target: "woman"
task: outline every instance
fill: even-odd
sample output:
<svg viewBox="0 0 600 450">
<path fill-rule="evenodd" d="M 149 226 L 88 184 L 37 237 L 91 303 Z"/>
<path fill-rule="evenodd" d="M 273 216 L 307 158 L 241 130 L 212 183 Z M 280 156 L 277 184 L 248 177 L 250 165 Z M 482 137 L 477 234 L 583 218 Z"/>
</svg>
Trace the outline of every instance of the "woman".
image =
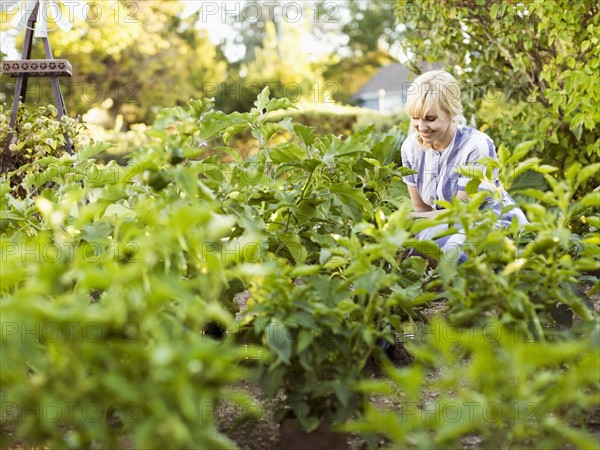
<svg viewBox="0 0 600 450">
<path fill-rule="evenodd" d="M 461 200 L 469 200 L 465 190 L 469 178 L 456 172 L 458 167 L 472 165 L 483 167 L 479 162 L 482 158 L 489 157 L 497 160 L 494 143 L 489 136 L 482 132 L 464 125 L 463 108 L 460 98 L 460 87 L 452 75 L 444 71 L 430 71 L 419 76 L 410 87 L 407 94 L 406 111 L 411 120 L 408 138 L 404 142 L 401 149 L 403 165 L 418 172 L 404 177 L 414 209 L 411 217 L 433 217 L 444 211 L 435 204 L 437 200 L 451 201 L 455 197 Z M 500 226 L 509 226 L 512 220 L 517 220 L 520 225 L 528 223 L 525 216 L 501 185 L 495 169 L 492 180 L 487 179 L 480 184 L 479 189 L 492 191 L 501 189 L 501 201 L 490 200 L 484 205 L 497 211 Z M 459 263 L 466 261 L 466 254 L 451 249 L 461 249 L 465 239 L 464 233 L 460 232 L 435 240 L 445 256 L 456 254 Z M 415 236 L 420 240 L 430 240 L 447 229 L 447 225 L 438 225 L 422 231 Z M 511 205 L 516 205 L 511 209 L 506 210 Z"/>
</svg>

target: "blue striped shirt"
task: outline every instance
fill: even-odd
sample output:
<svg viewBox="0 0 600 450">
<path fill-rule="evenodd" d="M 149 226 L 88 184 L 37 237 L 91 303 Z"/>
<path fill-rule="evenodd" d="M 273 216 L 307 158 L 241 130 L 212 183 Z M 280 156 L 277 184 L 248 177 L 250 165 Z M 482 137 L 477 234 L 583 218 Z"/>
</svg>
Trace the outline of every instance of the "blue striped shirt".
<svg viewBox="0 0 600 450">
<path fill-rule="evenodd" d="M 457 173 L 456 169 L 462 166 L 478 167 L 486 173 L 485 168 L 478 162 L 487 156 L 497 161 L 497 155 L 493 141 L 487 134 L 472 128 L 464 126 L 458 126 L 453 140 L 446 149 L 439 151 L 431 148 L 427 149 L 420 148 L 417 141 L 417 133 L 411 134 L 404 142 L 401 149 L 403 165 L 418 172 L 403 178 L 407 185 L 416 187 L 423 202 L 436 209 L 435 200 L 441 200 L 451 201 L 456 195 L 458 191 L 464 191 L 471 177 Z M 511 205 L 515 205 L 514 201 L 501 185 L 495 168 L 491 173 L 491 179 L 484 179 L 478 189 L 492 191 L 499 187 L 502 192 L 502 203 L 492 200 L 487 203 L 486 207 L 492 207 L 500 216 L 502 208 Z M 510 222 L 515 216 L 521 225 L 528 223 L 524 213 L 516 206 L 499 218 L 502 221 Z"/>
</svg>

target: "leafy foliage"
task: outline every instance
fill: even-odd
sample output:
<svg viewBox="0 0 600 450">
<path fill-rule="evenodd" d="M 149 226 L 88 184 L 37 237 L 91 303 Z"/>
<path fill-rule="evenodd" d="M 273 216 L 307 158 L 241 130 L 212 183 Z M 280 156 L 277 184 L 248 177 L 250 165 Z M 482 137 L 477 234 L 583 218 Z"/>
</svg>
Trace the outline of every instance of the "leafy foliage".
<svg viewBox="0 0 600 450">
<path fill-rule="evenodd" d="M 471 324 L 490 312 L 504 323 L 519 326 L 525 323 L 536 338 L 543 338 L 544 328 L 555 321 L 556 309 L 560 303 L 569 307 L 580 317 L 591 321 L 593 314 L 589 306 L 573 287 L 584 280 L 587 273 L 600 267 L 596 226 L 580 235 L 573 229 L 585 229 L 586 217 L 598 215 L 598 189 L 577 200 L 573 198 L 579 186 L 587 181 L 598 169 L 597 165 L 591 165 L 582 170 L 580 165 L 576 165 L 567 172 L 566 180 L 557 181 L 550 174 L 556 168 L 542 165 L 537 157 L 515 163 L 523 157 L 531 146 L 525 143 L 511 154 L 502 146 L 499 150 L 499 161 L 481 160 L 487 170 L 500 170 L 500 178 L 505 186 L 510 187 L 515 179 L 531 167 L 543 174 L 552 189 L 544 193 L 532 187 L 519 192 L 533 198 L 536 202 L 523 205 L 532 220 L 523 233 L 515 222 L 505 229 L 499 229 L 496 224 L 496 214 L 490 209 L 480 209 L 484 202 L 495 201 L 485 192 L 476 192 L 477 187 L 486 177 L 485 172 L 465 169 L 473 178 L 467 187 L 472 200 L 466 204 L 457 201 L 444 203 L 447 210 L 439 219 L 423 221 L 412 228 L 416 231 L 428 226 L 443 223 L 456 232 L 461 229 L 465 236 L 464 250 L 469 258 L 464 264 L 456 265 L 458 254 L 439 255 L 437 248 L 433 248 L 433 256 L 440 259 L 439 275 L 448 303 L 448 318 L 452 323 L 460 325 Z M 498 189 L 492 197 L 499 202 L 502 194 Z"/>
<path fill-rule="evenodd" d="M 454 328 L 446 322 L 437 320 L 431 323 L 419 340 L 408 343 L 416 359 L 414 366 L 400 370 L 388 367 L 388 373 L 392 383 L 364 383 L 363 390 L 377 394 L 392 395 L 401 405 L 400 413 L 369 408 L 362 420 L 347 426 L 346 429 L 374 435 L 385 435 L 391 442 L 390 448 L 410 446 L 414 448 L 453 448 L 464 445 L 463 439 L 477 435 L 480 448 L 495 448 L 500 443 L 508 448 L 531 445 L 535 448 L 555 448 L 568 444 L 581 448 L 595 448 L 596 440 L 590 431 L 570 425 L 574 422 L 581 421 L 591 406 L 596 405 L 600 388 L 596 374 L 600 363 L 598 356 L 598 342 L 591 336 L 575 342 L 545 343 L 530 341 L 526 333 L 505 328 L 498 322 L 490 321 L 483 328 L 464 330 Z M 438 396 L 426 396 L 432 390 L 442 393 Z M 592 335 L 597 337 L 598 325 L 596 321 Z"/>
<path fill-rule="evenodd" d="M 449 371 L 452 380 L 469 380 L 453 396 L 503 402 L 553 400 L 554 391 L 537 379 L 539 369 L 578 394 L 573 401 L 557 400 L 540 410 L 541 432 L 502 420 L 494 430 L 484 430 L 481 422 L 466 422 L 458 431 L 443 423 L 414 423 L 406 430 L 392 431 L 393 416 L 387 415 L 383 431 L 402 446 L 407 437 L 423 444 L 453 442 L 468 431 L 492 440 L 496 434 L 518 441 L 532 435 L 554 440 L 553 424 L 572 441 L 587 442 L 588 436 L 562 419 L 562 408 L 588 409 L 588 389 L 598 389 L 588 377 L 595 357 L 575 358 L 597 340 L 597 319 L 584 299 L 569 289 L 598 269 L 597 190 L 577 199 L 574 194 L 598 170 L 595 165 L 575 166 L 560 180 L 548 175 L 554 169 L 526 157 L 533 144 L 525 142 L 511 151 L 499 146 L 500 163 L 482 162 L 498 171 L 506 187 L 533 165 L 545 176 L 551 190 L 526 189 L 520 194 L 537 200 L 525 207 L 532 222 L 522 236 L 515 227 L 496 229 L 494 217 L 478 206 L 494 199 L 469 187 L 471 203 L 446 203 L 447 213 L 430 222 L 409 219 L 410 204 L 401 177 L 409 171 L 399 166 L 399 144 L 405 136 L 397 130 L 382 132 L 370 127 L 344 137 L 319 132 L 275 114 L 293 106 L 289 99 L 273 98 L 265 88 L 249 112 L 225 114 L 205 98 L 159 112 L 142 145 L 129 154 L 127 166 L 98 162 L 106 144 L 90 144 L 74 156 L 44 156 L 5 175 L 0 186 L 0 227 L 3 262 L 0 289 L 2 313 L 2 398 L 20 435 L 54 447 L 102 445 L 110 447 L 190 448 L 201 442 L 219 449 L 234 445 L 217 431 L 212 411 L 224 399 L 248 405 L 249 397 L 230 388 L 233 382 L 258 375 L 266 395 L 284 394 L 280 413 L 292 412 L 308 431 L 324 420 L 340 424 L 366 413 L 365 424 L 373 424 L 367 397 L 373 385 L 365 370 L 368 360 L 383 361 L 382 345 L 404 329 L 421 330 L 426 322 L 422 309 L 446 298 L 448 320 L 461 331 L 477 330 L 489 323 L 541 342 L 525 349 L 502 340 L 499 350 L 506 349 L 498 363 L 516 364 L 535 353 L 537 363 L 520 368 L 519 377 L 536 385 L 523 392 L 510 373 L 495 369 L 493 379 L 481 378 L 491 356 L 489 345 L 460 341 L 464 349 L 455 354 L 450 344 L 412 349 L 419 361 L 409 374 L 390 374 L 416 402 L 426 363 Z M 434 242 L 417 242 L 413 236 L 424 226 L 460 222 L 467 236 L 468 261 L 457 267 L 448 255 L 438 255 Z M 258 153 L 243 159 L 235 149 L 236 136 L 249 132 L 258 142 Z M 440 262 L 433 271 L 422 258 L 402 256 L 416 246 Z M 228 330 L 220 343 L 203 333 L 210 322 Z M 249 307 L 240 314 L 233 298 L 246 291 Z M 463 352 L 471 352 L 474 363 L 456 364 Z M 569 329 L 564 317 L 578 315 L 578 328 Z M 48 414 L 50 405 L 61 405 L 58 416 Z M 575 332 L 586 338 L 573 347 Z M 102 413 L 90 420 L 89 407 Z M 546 341 L 565 343 L 552 348 Z"/>
<path fill-rule="evenodd" d="M 58 117 L 57 109 L 52 105 L 36 107 L 20 104 L 15 128 L 10 128 L 10 119 L 13 112 L 9 109 L 5 109 L 5 105 L 0 104 L 0 164 L 3 171 L 13 171 L 24 165 L 34 164 L 48 156 L 61 156 L 66 152 L 65 137 L 68 136 L 72 145 L 84 145 L 88 140 L 85 135 L 85 126 L 79 121 L 66 116 Z M 22 189 L 18 186 L 21 180 L 16 176 L 10 180 L 10 184 L 22 193 Z M 7 141 L 10 136 L 11 141 L 7 149 Z"/>
<path fill-rule="evenodd" d="M 152 154 L 141 156 L 126 167 L 96 164 L 92 158 L 103 146 L 86 148 L 76 157 L 46 157 L 19 169 L 16 175 L 23 174 L 21 186 L 30 196 L 15 198 L 7 180 L 2 185 L 2 316 L 2 360 L 3 410 L 19 427 L 19 431 L 29 439 L 59 447 L 84 447 L 98 441 L 109 447 L 127 446 L 120 436 L 127 435 L 136 447 L 170 447 L 187 448 L 201 442 L 216 448 L 230 448 L 234 445 L 217 432 L 213 420 L 215 401 L 229 397 L 223 386 L 246 375 L 240 364 L 248 352 L 229 343 L 216 343 L 202 333 L 209 320 L 228 326 L 233 319 L 218 301 L 224 289 L 225 267 L 218 258 L 205 258 L 201 251 L 204 243 L 226 234 L 231 219 L 219 213 L 214 202 L 197 198 L 165 195 L 154 186 L 146 185 L 138 176 L 153 164 Z M 178 177 L 177 186 L 186 186 L 188 170 Z M 54 185 L 37 194 L 37 188 L 50 182 Z"/>
<path fill-rule="evenodd" d="M 108 101 L 111 121 L 121 115 L 126 125 L 142 122 L 151 123 L 156 112 L 161 108 L 185 103 L 191 97 L 204 95 L 204 89 L 223 81 L 225 77 L 226 63 L 204 31 L 195 30 L 195 16 L 182 18 L 183 2 L 137 1 L 118 1 L 110 3 L 92 3 L 87 9 L 87 20 L 77 22 L 73 30 L 66 33 L 59 30 L 52 33 L 50 39 L 55 58 L 64 58 L 70 61 L 74 68 L 74 77 L 64 82 L 62 88 L 68 111 L 79 115 Z M 29 83 L 29 101 L 45 104 L 53 101 L 47 80 L 32 79 Z M 12 98 L 14 82 L 3 76 L 3 88 L 8 98 Z M 36 43 L 32 54 L 34 58 L 44 57 L 42 43 Z M 68 5 L 63 11 L 63 17 L 69 17 Z M 15 13 L 12 17 L 2 23 L 10 25 Z M 19 50 L 22 41 L 20 37 L 18 43 Z"/>
<path fill-rule="evenodd" d="M 511 148 L 524 140 L 536 140 L 535 152 L 544 162 L 566 172 L 576 161 L 584 165 L 597 162 L 600 154 L 600 117 L 596 106 L 600 100 L 600 89 L 595 73 L 600 61 L 597 33 L 599 16 L 597 3 L 588 1 L 572 2 L 563 1 L 543 2 L 534 1 L 493 3 L 458 0 L 440 3 L 431 1 L 417 2 L 400 0 L 398 4 L 398 19 L 407 26 L 401 42 L 406 50 L 426 60 L 444 62 L 448 67 L 459 66 L 461 70 L 461 85 L 465 86 L 470 99 L 475 100 L 470 113 L 476 113 L 496 142 L 506 142 Z M 578 195 L 583 195 L 595 186 L 590 182 L 582 185 Z M 479 110 L 482 101 L 486 107 Z"/>
</svg>

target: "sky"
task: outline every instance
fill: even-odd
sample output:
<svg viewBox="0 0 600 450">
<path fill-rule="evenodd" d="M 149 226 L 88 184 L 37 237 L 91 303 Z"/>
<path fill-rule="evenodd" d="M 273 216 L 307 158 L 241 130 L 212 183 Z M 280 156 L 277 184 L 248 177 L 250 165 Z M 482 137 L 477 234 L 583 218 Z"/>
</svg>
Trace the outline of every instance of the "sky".
<svg viewBox="0 0 600 450">
<path fill-rule="evenodd" d="M 222 19 L 223 12 L 221 7 L 219 9 L 219 2 L 206 2 L 195 0 L 181 0 L 185 5 L 184 16 L 188 16 L 199 11 L 202 7 L 202 3 L 205 3 L 204 8 L 204 12 L 200 11 L 200 17 L 197 26 L 202 29 L 206 29 L 210 38 L 213 43 L 218 44 L 222 39 L 233 38 L 235 34 L 232 27 L 228 26 Z M 231 3 L 240 3 L 238 2 L 228 2 Z"/>
</svg>

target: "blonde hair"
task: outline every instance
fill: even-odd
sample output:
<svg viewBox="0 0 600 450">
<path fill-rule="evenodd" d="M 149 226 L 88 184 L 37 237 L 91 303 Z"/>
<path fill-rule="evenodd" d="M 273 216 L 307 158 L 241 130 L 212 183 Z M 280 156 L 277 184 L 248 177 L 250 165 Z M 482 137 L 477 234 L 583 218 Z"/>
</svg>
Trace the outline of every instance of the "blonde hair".
<svg viewBox="0 0 600 450">
<path fill-rule="evenodd" d="M 457 81 L 450 73 L 441 70 L 425 72 L 417 78 L 409 87 L 407 93 L 407 99 L 405 110 L 409 117 L 416 118 L 424 118 L 432 108 L 438 116 L 441 110 L 447 113 L 451 116 L 453 122 L 459 125 L 465 125 L 466 121 L 463 115 L 463 108 L 461 100 L 461 92 L 460 87 Z"/>
</svg>

